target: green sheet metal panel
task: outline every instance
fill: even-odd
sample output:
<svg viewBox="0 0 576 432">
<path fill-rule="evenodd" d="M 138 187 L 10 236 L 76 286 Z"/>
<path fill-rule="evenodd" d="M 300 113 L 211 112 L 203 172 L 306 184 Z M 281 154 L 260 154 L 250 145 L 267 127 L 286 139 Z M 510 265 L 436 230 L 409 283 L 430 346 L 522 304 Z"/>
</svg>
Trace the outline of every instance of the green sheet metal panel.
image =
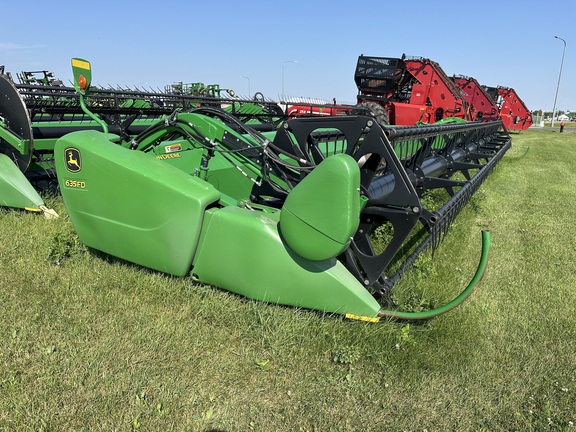
<svg viewBox="0 0 576 432">
<path fill-rule="evenodd" d="M 81 241 L 91 247 L 123 259 L 160 271 L 181 276 L 187 274 L 195 252 L 206 207 L 218 201 L 220 194 L 213 186 L 164 163 L 153 156 L 124 148 L 110 141 L 111 137 L 97 131 L 83 131 L 69 134 L 59 140 L 54 151 L 59 183 L 67 210 Z"/>
<path fill-rule="evenodd" d="M 0 206 L 4 206 L 38 211 L 44 203 L 42 199 L 15 163 L 5 154 L 0 154 Z"/>
<path fill-rule="evenodd" d="M 329 157 L 323 161 L 296 186 L 289 194 L 282 208 L 280 223 L 280 230 L 288 245 L 301 256 L 313 260 L 322 260 L 337 256 L 347 248 L 354 234 L 358 228 L 361 208 L 360 201 L 360 171 L 357 163 L 351 156 L 344 154 L 338 154 Z"/>
<path fill-rule="evenodd" d="M 194 261 L 192 273 L 198 281 L 215 285 L 224 289 L 258 300 L 313 309 L 330 312 L 370 317 L 376 317 L 380 308 L 378 303 L 336 258 L 319 261 L 310 261 L 298 255 L 289 248 L 282 239 L 278 229 L 278 213 L 272 214 L 229 206 L 222 209 L 210 209 L 206 215 L 205 226 Z"/>
</svg>

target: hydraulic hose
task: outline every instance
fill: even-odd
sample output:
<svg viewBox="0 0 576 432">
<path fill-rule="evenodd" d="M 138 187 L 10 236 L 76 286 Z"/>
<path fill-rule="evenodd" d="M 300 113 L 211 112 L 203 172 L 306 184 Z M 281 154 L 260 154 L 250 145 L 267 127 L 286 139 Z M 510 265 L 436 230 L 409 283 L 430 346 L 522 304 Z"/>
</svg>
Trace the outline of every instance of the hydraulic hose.
<svg viewBox="0 0 576 432">
<path fill-rule="evenodd" d="M 445 313 L 460 305 L 462 302 L 468 298 L 474 289 L 482 279 L 487 264 L 489 251 L 491 242 L 489 231 L 482 231 L 482 250 L 480 260 L 475 274 L 468 285 L 458 296 L 448 303 L 441 307 L 421 312 L 406 312 L 390 310 L 381 310 L 378 315 L 380 319 L 386 317 L 397 319 L 406 320 L 420 320 L 429 319 Z"/>
<path fill-rule="evenodd" d="M 517 160 L 522 158 L 527 155 L 530 149 L 530 148 L 529 146 L 526 150 L 521 156 L 516 158 Z"/>
</svg>

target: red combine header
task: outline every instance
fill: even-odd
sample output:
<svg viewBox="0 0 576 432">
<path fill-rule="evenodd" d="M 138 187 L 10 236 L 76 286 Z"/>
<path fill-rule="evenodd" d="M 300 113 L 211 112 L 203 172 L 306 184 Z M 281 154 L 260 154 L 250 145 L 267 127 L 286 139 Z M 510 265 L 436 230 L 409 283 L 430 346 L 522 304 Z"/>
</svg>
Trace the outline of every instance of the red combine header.
<svg viewBox="0 0 576 432">
<path fill-rule="evenodd" d="M 485 86 L 484 89 L 488 93 L 499 108 L 499 117 L 501 118 L 504 125 L 508 130 L 514 130 L 518 131 L 528 129 L 533 123 L 531 112 L 517 94 L 513 88 L 500 86 L 496 87 L 491 87 Z"/>
<path fill-rule="evenodd" d="M 341 115 L 368 112 L 374 116 L 380 124 L 413 125 L 419 122 L 433 123 L 448 117 L 457 117 L 470 121 L 469 105 L 458 87 L 445 73 L 437 63 L 425 58 L 397 58 L 369 57 L 361 55 L 358 59 L 354 78 L 358 88 L 357 105 L 324 105 L 300 103 L 289 105 L 286 110 L 289 117 L 329 115 Z"/>
<path fill-rule="evenodd" d="M 475 78 L 460 75 L 451 78 L 460 89 L 462 94 L 469 104 L 470 114 L 471 119 L 477 120 L 484 119 L 497 118 L 499 114 L 499 109 L 494 99 L 478 82 Z"/>
<path fill-rule="evenodd" d="M 474 78 L 463 76 L 455 76 L 451 78 L 443 71 L 439 64 L 427 58 L 402 56 L 401 58 L 365 56 L 360 54 L 357 63 L 354 77 L 358 90 L 357 105 L 320 104 L 313 104 L 302 102 L 287 104 L 285 111 L 289 118 L 308 116 L 363 114 L 371 114 L 381 125 L 413 125 L 419 123 L 435 123 L 446 118 L 458 118 L 469 121 L 485 120 L 501 118 L 506 129 L 519 130 L 527 129 L 532 123 L 531 113 L 512 89 L 503 87 L 491 88 L 480 85 Z"/>
<path fill-rule="evenodd" d="M 460 90 L 436 62 L 421 57 L 409 58 L 403 56 L 399 58 L 369 57 L 361 55 L 358 59 L 355 74 L 355 81 L 358 88 L 357 100 L 359 105 L 366 106 L 380 105 L 384 108 L 391 124 L 400 125 L 412 125 L 418 122 L 434 123 L 447 117 L 455 117 L 470 120 L 469 105 Z"/>
<path fill-rule="evenodd" d="M 301 101 L 292 103 L 286 102 L 285 114 L 290 118 L 310 116 L 323 116 L 346 115 L 350 115 L 355 108 L 354 106 L 337 104 L 335 102 L 331 104 L 312 103 Z"/>
</svg>

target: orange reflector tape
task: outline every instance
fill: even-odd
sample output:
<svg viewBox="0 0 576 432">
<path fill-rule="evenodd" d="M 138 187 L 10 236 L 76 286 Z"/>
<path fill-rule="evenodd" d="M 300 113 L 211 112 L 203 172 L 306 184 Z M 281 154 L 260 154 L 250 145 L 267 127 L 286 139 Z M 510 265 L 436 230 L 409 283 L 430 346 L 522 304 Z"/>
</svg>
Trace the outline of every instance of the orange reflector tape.
<svg viewBox="0 0 576 432">
<path fill-rule="evenodd" d="M 72 66 L 84 69 L 90 70 L 90 63 L 86 61 L 84 61 L 77 59 L 72 59 Z"/>
</svg>

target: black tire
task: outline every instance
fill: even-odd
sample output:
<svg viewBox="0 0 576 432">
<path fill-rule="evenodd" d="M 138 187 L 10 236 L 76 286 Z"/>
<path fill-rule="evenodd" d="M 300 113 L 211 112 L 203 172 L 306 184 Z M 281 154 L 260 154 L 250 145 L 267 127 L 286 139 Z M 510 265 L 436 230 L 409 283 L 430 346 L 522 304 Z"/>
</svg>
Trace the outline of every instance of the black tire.
<svg viewBox="0 0 576 432">
<path fill-rule="evenodd" d="M 390 122 L 388 114 L 384 107 L 374 102 L 363 102 L 357 105 L 358 110 L 357 110 L 356 114 L 363 115 L 369 115 L 375 118 L 378 124 L 385 126 L 390 125 Z"/>
</svg>

